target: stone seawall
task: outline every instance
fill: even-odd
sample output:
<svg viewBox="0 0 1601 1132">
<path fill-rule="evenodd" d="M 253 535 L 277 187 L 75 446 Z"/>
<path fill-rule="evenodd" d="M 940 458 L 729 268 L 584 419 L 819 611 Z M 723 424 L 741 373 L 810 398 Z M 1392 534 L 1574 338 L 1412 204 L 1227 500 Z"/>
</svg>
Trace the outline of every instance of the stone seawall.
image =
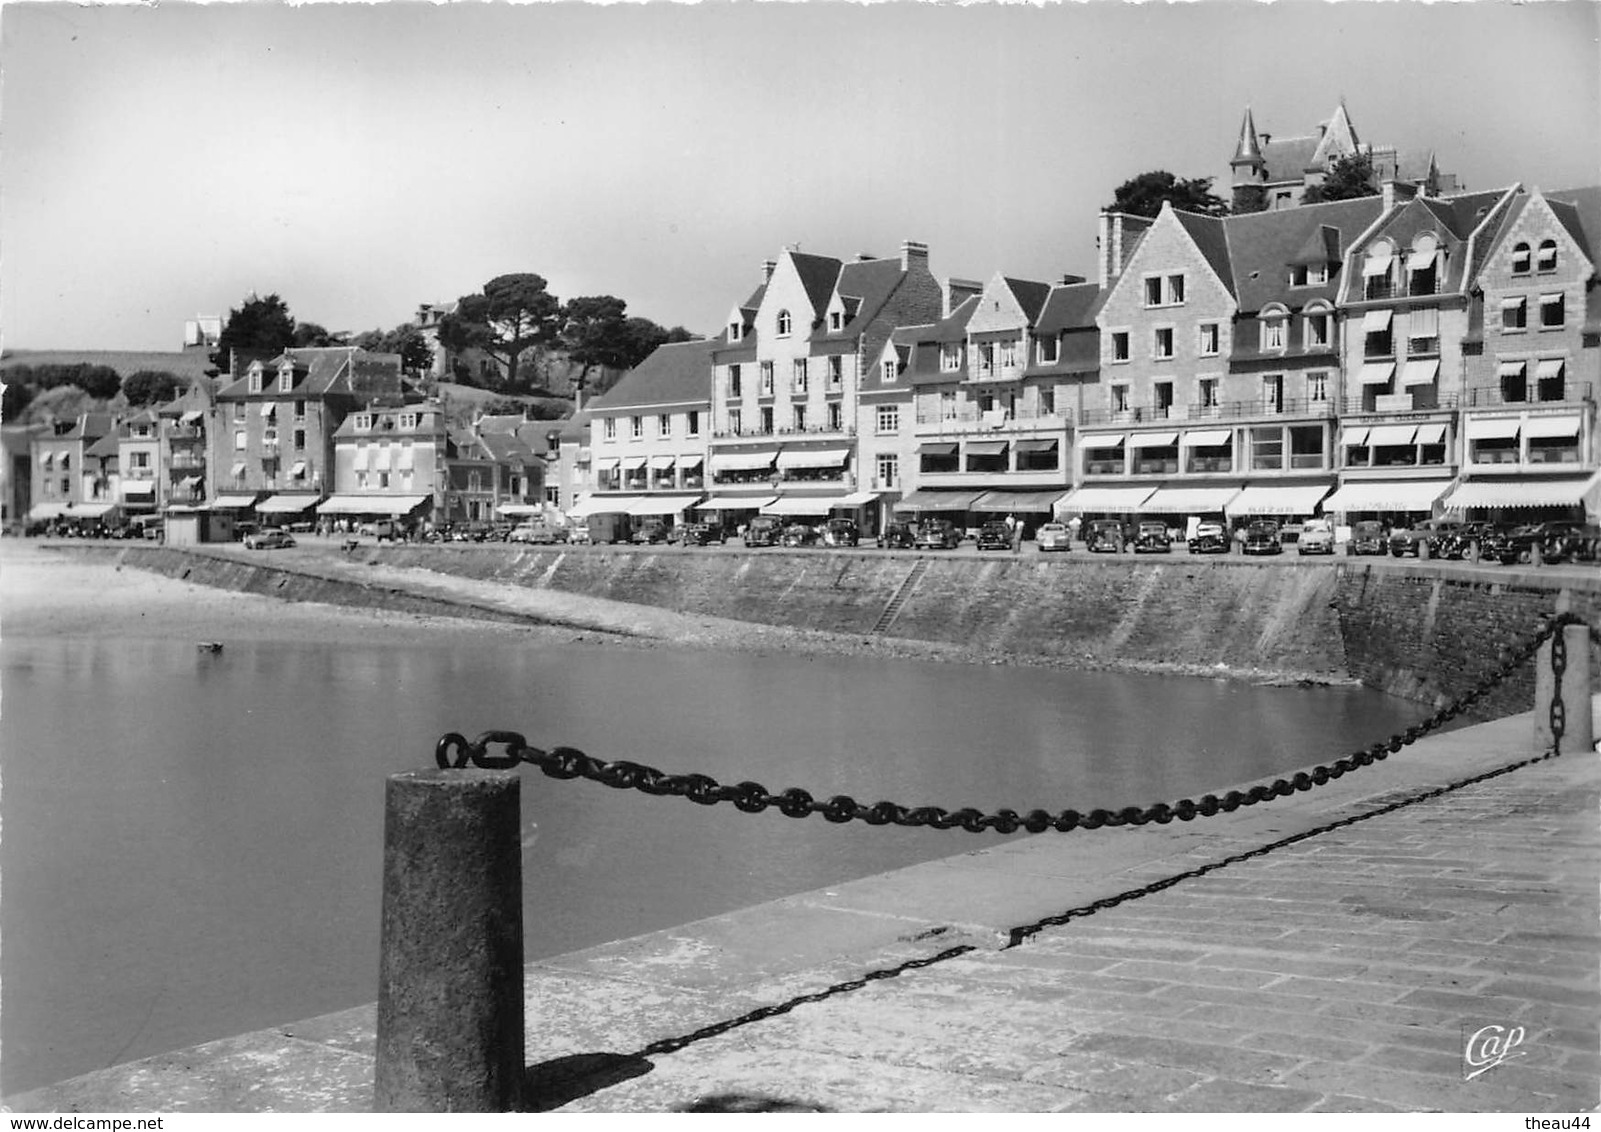
<svg viewBox="0 0 1601 1132">
<path fill-rule="evenodd" d="M 1501 649 L 1528 638 L 1540 617 L 1564 605 L 1601 625 L 1601 576 L 1378 560 L 1262 561 L 943 555 L 716 550 L 695 553 L 630 548 L 368 546 L 323 574 L 311 566 L 259 564 L 201 550 L 131 547 L 120 555 L 128 564 L 208 585 L 284 598 L 512 620 L 543 620 L 349 579 L 365 562 L 791 628 L 868 636 L 904 585 L 905 601 L 885 631 L 892 637 L 958 646 L 982 655 L 1069 664 L 1149 666 L 1351 679 L 1421 703 L 1440 704 L 1464 692 L 1498 664 Z M 1527 709 L 1533 677 L 1524 673 L 1473 714 L 1485 719 Z"/>
</svg>

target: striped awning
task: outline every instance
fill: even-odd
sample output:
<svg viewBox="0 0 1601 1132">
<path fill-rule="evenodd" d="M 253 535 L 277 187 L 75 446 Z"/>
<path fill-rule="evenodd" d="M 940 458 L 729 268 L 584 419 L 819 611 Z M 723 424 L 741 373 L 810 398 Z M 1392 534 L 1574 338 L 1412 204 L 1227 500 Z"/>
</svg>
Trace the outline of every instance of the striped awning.
<svg viewBox="0 0 1601 1132">
<path fill-rule="evenodd" d="M 777 466 L 781 471 L 796 468 L 829 468 L 840 467 L 848 460 L 851 450 L 847 448 L 830 448 L 826 449 L 798 450 L 786 449 L 778 454 Z"/>
<path fill-rule="evenodd" d="M 973 504 L 971 510 L 996 513 L 1007 512 L 1049 513 L 1060 500 L 1068 494 L 1067 489 L 1050 489 L 1034 491 L 992 491 L 984 493 Z"/>
<path fill-rule="evenodd" d="M 1367 438 L 1368 446 L 1392 446 L 1412 444 L 1418 427 L 1411 424 L 1398 424 L 1377 426 L 1372 428 Z"/>
<path fill-rule="evenodd" d="M 427 496 L 407 496 L 347 494 L 332 496 L 317 506 L 318 515 L 380 515 L 399 516 L 408 514 L 429 500 Z"/>
<path fill-rule="evenodd" d="M 1121 434 L 1105 434 L 1101 435 L 1088 435 L 1080 438 L 1078 446 L 1082 449 L 1105 449 L 1121 446 L 1125 440 L 1125 436 Z"/>
<path fill-rule="evenodd" d="M 1177 443 L 1178 432 L 1138 433 L 1129 435 L 1129 446 L 1136 449 L 1157 448 L 1172 446 Z"/>
<path fill-rule="evenodd" d="M 594 514 L 628 514 L 633 503 L 642 497 L 637 495 L 627 496 L 603 496 L 591 495 L 580 500 L 565 513 L 571 518 L 584 518 Z"/>
<path fill-rule="evenodd" d="M 758 510 L 772 502 L 777 496 L 769 494 L 753 496 L 714 495 L 696 504 L 696 510 Z"/>
<path fill-rule="evenodd" d="M 1332 489 L 1331 483 L 1297 485 L 1265 484 L 1247 485 L 1229 505 L 1226 512 L 1230 515 L 1312 515 L 1318 504 Z"/>
<path fill-rule="evenodd" d="M 839 496 L 796 497 L 791 496 L 777 498 L 760 509 L 762 514 L 782 517 L 793 516 L 823 516 L 835 507 L 847 506 Z"/>
<path fill-rule="evenodd" d="M 1058 502 L 1057 509 L 1059 513 L 1107 512 L 1122 513 L 1137 512 L 1156 489 L 1149 485 L 1086 485 L 1075 490 Z"/>
<path fill-rule="evenodd" d="M 275 495 L 260 502 L 256 507 L 257 513 L 297 513 L 305 511 L 319 502 L 319 495 Z"/>
<path fill-rule="evenodd" d="M 1147 513 L 1202 515 L 1223 513 L 1242 488 L 1239 484 L 1223 485 L 1162 487 L 1143 503 L 1140 510 Z"/>
<path fill-rule="evenodd" d="M 1322 502 L 1324 512 L 1370 511 L 1392 513 L 1430 513 L 1435 502 L 1451 488 L 1454 482 L 1450 479 L 1386 480 L 1350 480 Z"/>
<path fill-rule="evenodd" d="M 680 514 L 700 502 L 701 494 L 662 495 L 646 496 L 637 500 L 630 505 L 628 513 L 635 516 L 664 515 Z"/>
<path fill-rule="evenodd" d="M 942 491 L 930 489 L 920 489 L 911 493 L 896 504 L 897 510 L 960 511 L 969 510 L 982 493 L 974 491 Z"/>
<path fill-rule="evenodd" d="M 1601 496 L 1601 471 L 1587 477 L 1536 478 L 1530 477 L 1507 481 L 1469 481 L 1460 485 L 1445 501 L 1446 511 L 1461 511 L 1470 508 L 1494 508 L 1511 509 L 1556 506 L 1576 506 Z"/>
</svg>

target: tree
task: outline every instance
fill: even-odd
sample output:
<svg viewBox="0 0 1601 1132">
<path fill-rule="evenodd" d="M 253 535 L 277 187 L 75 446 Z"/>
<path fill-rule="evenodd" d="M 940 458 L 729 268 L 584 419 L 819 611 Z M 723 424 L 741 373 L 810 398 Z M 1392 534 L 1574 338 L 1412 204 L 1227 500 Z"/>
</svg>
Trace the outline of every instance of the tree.
<svg viewBox="0 0 1601 1132">
<path fill-rule="evenodd" d="M 415 324 L 404 323 L 388 331 L 374 329 L 356 337 L 354 344 L 368 352 L 400 354 L 403 369 L 410 372 L 423 372 L 429 370 L 433 363 L 433 346 Z"/>
<path fill-rule="evenodd" d="M 271 357 L 294 345 L 296 324 L 285 302 L 275 293 L 264 298 L 252 295 L 237 309 L 231 309 L 220 335 L 217 350 L 210 355 L 212 368 L 207 371 L 210 376 L 230 371 L 233 353 L 238 350 L 249 356 Z"/>
<path fill-rule="evenodd" d="M 1164 201 L 1170 201 L 1176 210 L 1211 216 L 1223 216 L 1229 213 L 1228 204 L 1210 191 L 1213 178 L 1180 179 L 1167 171 L 1159 170 L 1140 174 L 1115 189 L 1114 200 L 1105 210 L 1147 217 L 1157 217 Z"/>
<path fill-rule="evenodd" d="M 312 348 L 338 345 L 334 335 L 321 325 L 310 322 L 302 322 L 295 326 L 292 342 L 294 348 Z"/>
<path fill-rule="evenodd" d="M 68 383 L 75 385 L 93 398 L 104 400 L 114 397 L 122 386 L 122 380 L 117 371 L 108 366 L 83 363 L 67 367 L 74 371 Z"/>
<path fill-rule="evenodd" d="M 175 375 L 167 371 L 141 370 L 130 375 L 122 381 L 122 393 L 131 407 L 138 407 L 170 401 L 184 387 L 184 383 Z"/>
<path fill-rule="evenodd" d="M 634 355 L 638 345 L 633 324 L 647 321 L 625 318 L 626 302 L 612 296 L 590 296 L 571 299 L 563 307 L 560 341 L 570 360 L 581 367 L 573 383 L 575 390 L 580 392 L 586 387 L 590 371 L 597 366 L 625 370 L 638 362 Z"/>
<path fill-rule="evenodd" d="M 0 420 L 9 423 L 17 421 L 34 397 L 36 389 L 16 378 L 13 371 L 6 371 L 4 383 L 0 385 Z"/>
<path fill-rule="evenodd" d="M 1379 195 L 1379 191 L 1374 183 L 1375 176 L 1370 155 L 1354 153 L 1335 160 L 1322 183 L 1309 187 L 1303 195 L 1303 204 L 1321 203 Z"/>
<path fill-rule="evenodd" d="M 440 320 L 440 342 L 453 353 L 477 347 L 499 362 L 505 371 L 504 388 L 511 392 L 519 391 L 518 368 L 523 352 L 533 347 L 548 344 L 556 339 L 561 325 L 561 302 L 547 291 L 547 280 L 535 273 L 501 275 L 487 282 L 481 292 L 461 297 L 455 311 Z"/>
</svg>

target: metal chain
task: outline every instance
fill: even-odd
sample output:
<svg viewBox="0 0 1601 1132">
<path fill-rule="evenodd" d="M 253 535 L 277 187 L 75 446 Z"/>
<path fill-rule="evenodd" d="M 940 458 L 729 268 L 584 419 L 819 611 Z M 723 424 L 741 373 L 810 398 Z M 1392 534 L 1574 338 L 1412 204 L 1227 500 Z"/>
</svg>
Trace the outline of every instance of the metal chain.
<svg viewBox="0 0 1601 1132">
<path fill-rule="evenodd" d="M 1561 754 L 1561 741 L 1565 733 L 1566 711 L 1562 696 L 1563 677 L 1567 667 L 1566 632 L 1554 632 L 1551 641 L 1551 664 L 1553 676 L 1553 695 L 1549 710 L 1549 725 L 1552 737 L 1552 749 L 1557 754 Z"/>
<path fill-rule="evenodd" d="M 727 786 L 704 774 L 673 775 L 635 762 L 598 760 L 572 747 L 556 747 L 548 751 L 528 745 L 523 735 L 510 731 L 489 731 L 470 742 L 454 731 L 441 737 L 436 746 L 436 762 L 440 768 L 512 769 L 524 762 L 536 766 L 549 777 L 561 779 L 586 778 L 617 789 L 635 789 L 650 795 L 683 797 L 702 806 L 728 802 L 747 814 L 774 808 L 793 819 L 819 814 L 834 824 L 860 820 L 868 824 L 1011 833 L 1021 830 L 1035 833 L 1187 821 L 1258 804 L 1313 788 L 1384 759 L 1451 721 L 1487 695 L 1530 660 L 1548 639 L 1561 640 L 1560 628 L 1585 622 L 1570 612 L 1549 617 L 1531 639 L 1507 652 L 1500 667 L 1432 716 L 1387 739 L 1327 764 L 1218 795 L 1111 810 L 1097 808 L 1089 811 L 1032 809 L 1024 815 L 1007 807 L 988 814 L 972 807 L 950 811 L 934 806 L 908 807 L 884 800 L 867 806 L 846 794 L 820 801 L 804 789 L 793 787 L 776 794 L 753 780 Z M 1553 732 L 1559 736 L 1557 712 L 1560 697 L 1553 704 Z M 489 752 L 494 744 L 505 748 L 500 756 Z"/>
</svg>

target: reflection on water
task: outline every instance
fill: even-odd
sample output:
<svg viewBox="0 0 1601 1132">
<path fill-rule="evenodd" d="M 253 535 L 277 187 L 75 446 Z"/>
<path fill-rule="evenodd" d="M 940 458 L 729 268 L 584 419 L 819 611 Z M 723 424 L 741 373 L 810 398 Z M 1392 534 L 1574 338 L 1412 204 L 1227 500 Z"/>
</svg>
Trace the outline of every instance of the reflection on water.
<svg viewBox="0 0 1601 1132">
<path fill-rule="evenodd" d="M 1417 719 L 1415 707 L 1358 689 L 1258 689 L 1220 681 L 800 656 L 748 656 L 576 646 L 537 650 L 503 642 L 418 648 L 233 643 L 216 655 L 179 641 L 6 640 L 4 662 L 0 987 L 5 1022 L 2 1090 L 8 1094 L 109 1064 L 374 999 L 384 776 L 431 764 L 433 742 L 444 731 L 522 730 L 530 740 L 717 778 L 951 808 L 1112 808 L 1224 787 L 1342 754 Z M 895 867 L 993 844 L 999 836 L 798 821 L 548 779 L 530 770 L 524 785 L 527 954 L 548 956 Z"/>
</svg>

